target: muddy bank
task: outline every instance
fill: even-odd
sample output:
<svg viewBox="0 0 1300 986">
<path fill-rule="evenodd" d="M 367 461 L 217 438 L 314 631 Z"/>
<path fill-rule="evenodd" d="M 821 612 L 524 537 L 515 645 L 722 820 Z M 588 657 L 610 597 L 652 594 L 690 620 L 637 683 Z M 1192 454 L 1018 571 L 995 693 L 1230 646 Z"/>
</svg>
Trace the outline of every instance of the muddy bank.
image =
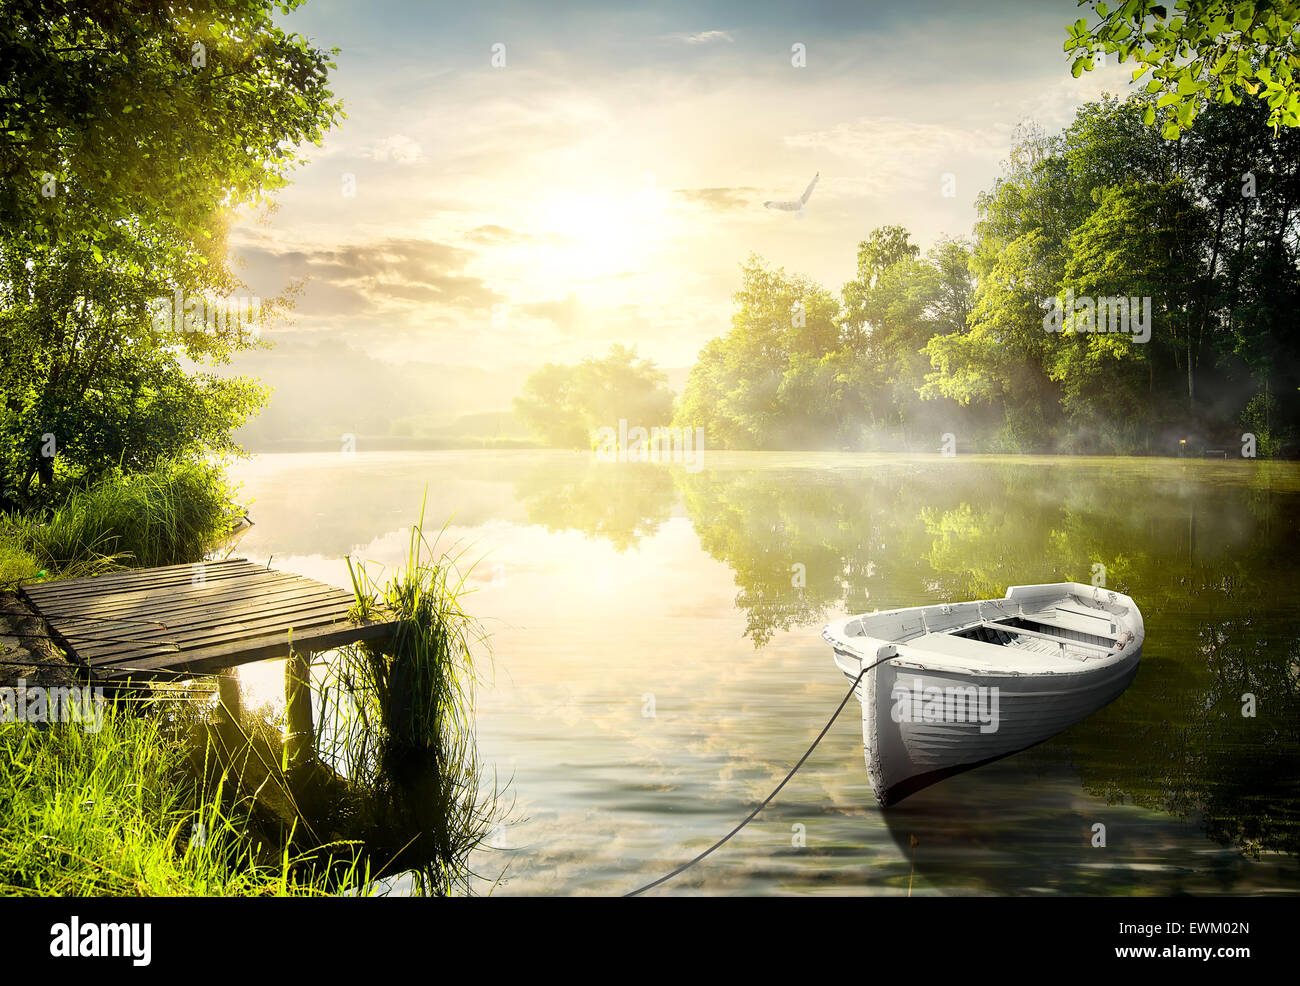
<svg viewBox="0 0 1300 986">
<path fill-rule="evenodd" d="M 49 626 L 25 604 L 15 591 L 0 592 L 0 687 L 14 687 L 21 681 L 28 685 L 55 686 L 67 686 L 79 683 L 78 668 L 69 661 L 62 650 L 51 637 Z"/>
</svg>

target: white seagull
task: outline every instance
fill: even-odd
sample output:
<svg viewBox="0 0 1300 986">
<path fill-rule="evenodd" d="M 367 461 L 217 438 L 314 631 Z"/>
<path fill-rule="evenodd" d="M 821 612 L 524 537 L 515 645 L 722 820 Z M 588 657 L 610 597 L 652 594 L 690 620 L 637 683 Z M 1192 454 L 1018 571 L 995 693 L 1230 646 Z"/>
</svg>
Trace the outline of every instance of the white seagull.
<svg viewBox="0 0 1300 986">
<path fill-rule="evenodd" d="M 766 208 L 786 212 L 795 212 L 798 218 L 803 218 L 805 207 L 819 179 L 819 171 L 809 184 L 800 198 L 793 200 L 770 200 L 763 203 Z"/>
</svg>

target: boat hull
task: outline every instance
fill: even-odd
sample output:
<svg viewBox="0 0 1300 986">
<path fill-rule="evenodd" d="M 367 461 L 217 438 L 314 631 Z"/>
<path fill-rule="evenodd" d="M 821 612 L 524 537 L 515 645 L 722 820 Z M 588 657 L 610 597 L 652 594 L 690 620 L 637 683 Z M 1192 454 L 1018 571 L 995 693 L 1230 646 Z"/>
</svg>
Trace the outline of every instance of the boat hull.
<svg viewBox="0 0 1300 986">
<path fill-rule="evenodd" d="M 1140 647 L 1130 659 L 1103 672 L 1081 672 L 1075 675 L 973 675 L 885 665 L 872 670 L 860 686 L 865 765 L 877 800 L 884 808 L 940 781 L 1032 747 L 1060 733 L 1118 698 L 1135 678 L 1140 660 Z M 975 715 L 941 717 L 936 707 L 938 691 L 979 689 L 974 705 Z M 981 707 L 979 695 L 986 696 Z"/>
<path fill-rule="evenodd" d="M 877 801 L 886 807 L 946 778 L 1011 755 L 1049 739 L 1117 699 L 1136 677 L 1145 635 L 1141 614 L 1133 600 L 1124 594 L 1076 583 L 1010 587 L 1005 598 L 886 611 L 845 618 L 827 626 L 822 635 L 833 646 L 837 665 L 855 686 L 862 709 L 865 766 Z"/>
</svg>

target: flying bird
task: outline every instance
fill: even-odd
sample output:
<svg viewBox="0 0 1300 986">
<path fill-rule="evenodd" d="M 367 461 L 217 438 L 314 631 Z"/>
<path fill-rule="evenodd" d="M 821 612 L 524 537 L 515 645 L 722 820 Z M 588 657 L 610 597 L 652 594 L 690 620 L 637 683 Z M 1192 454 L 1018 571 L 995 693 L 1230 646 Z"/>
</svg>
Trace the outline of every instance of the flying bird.
<svg viewBox="0 0 1300 986">
<path fill-rule="evenodd" d="M 797 213 L 797 218 L 803 218 L 805 207 L 819 179 L 819 171 L 809 184 L 800 198 L 793 200 L 770 200 L 763 203 L 766 208 L 774 210 Z"/>
</svg>

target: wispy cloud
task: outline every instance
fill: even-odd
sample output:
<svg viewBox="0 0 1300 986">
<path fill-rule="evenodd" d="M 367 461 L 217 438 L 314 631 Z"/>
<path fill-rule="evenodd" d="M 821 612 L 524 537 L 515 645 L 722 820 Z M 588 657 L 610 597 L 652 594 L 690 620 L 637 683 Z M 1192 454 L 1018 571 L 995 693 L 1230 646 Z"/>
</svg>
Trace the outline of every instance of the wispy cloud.
<svg viewBox="0 0 1300 986">
<path fill-rule="evenodd" d="M 466 239 L 477 244 L 491 246 L 542 245 L 559 243 L 563 237 L 550 233 L 530 233 L 496 224 L 484 224 L 471 229 L 464 234 Z"/>
<path fill-rule="evenodd" d="M 419 309 L 428 313 L 449 311 L 462 315 L 481 315 L 501 299 L 484 281 L 463 271 L 472 255 L 464 249 L 444 243 L 414 239 L 392 238 L 337 246 L 286 246 L 270 242 L 242 247 L 240 252 L 261 274 L 281 283 L 299 279 L 308 280 L 297 310 L 300 314 L 320 317 L 361 316 L 387 318 L 390 326 L 393 313 Z"/>
<path fill-rule="evenodd" d="M 529 303 L 519 306 L 524 312 L 534 317 L 548 320 L 559 330 L 567 334 L 575 334 L 585 321 L 584 307 L 574 293 L 569 293 L 564 299 Z"/>
<path fill-rule="evenodd" d="M 843 122 L 829 128 L 784 137 L 788 147 L 828 153 L 846 160 L 852 167 L 851 172 L 834 175 L 828 167 L 826 176 L 831 190 L 876 196 L 908 191 L 932 182 L 941 173 L 961 170 L 973 161 L 995 162 L 1006 156 L 1010 129 L 1002 125 L 986 128 L 914 121 L 885 117 L 875 117 Z"/>
<path fill-rule="evenodd" d="M 716 187 L 675 189 L 673 193 L 674 197 L 692 205 L 713 211 L 729 211 L 749 208 L 758 193 L 758 189 L 750 186 Z"/>
<path fill-rule="evenodd" d="M 420 144 L 404 134 L 395 134 L 378 141 L 363 150 L 362 155 L 375 161 L 390 161 L 394 163 L 406 165 L 419 163 L 425 158 Z"/>
<path fill-rule="evenodd" d="M 708 30 L 703 32 L 693 33 L 675 33 L 666 36 L 670 39 L 683 42 L 692 45 L 708 44 L 718 42 L 734 43 L 734 38 L 730 32 L 719 30 Z"/>
</svg>

